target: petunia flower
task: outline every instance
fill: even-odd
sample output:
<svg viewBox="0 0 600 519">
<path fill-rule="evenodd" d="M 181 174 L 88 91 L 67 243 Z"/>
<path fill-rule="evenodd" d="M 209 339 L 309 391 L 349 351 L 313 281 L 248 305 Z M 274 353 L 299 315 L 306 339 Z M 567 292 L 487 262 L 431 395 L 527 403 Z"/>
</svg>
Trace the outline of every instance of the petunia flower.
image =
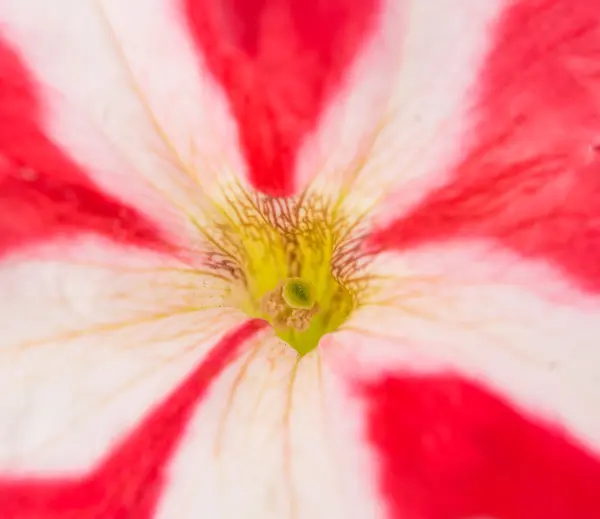
<svg viewBox="0 0 600 519">
<path fill-rule="evenodd" d="M 600 515 L 600 27 L 600 8 L 589 0 L 0 0 L 0 519 L 597 519 Z"/>
</svg>

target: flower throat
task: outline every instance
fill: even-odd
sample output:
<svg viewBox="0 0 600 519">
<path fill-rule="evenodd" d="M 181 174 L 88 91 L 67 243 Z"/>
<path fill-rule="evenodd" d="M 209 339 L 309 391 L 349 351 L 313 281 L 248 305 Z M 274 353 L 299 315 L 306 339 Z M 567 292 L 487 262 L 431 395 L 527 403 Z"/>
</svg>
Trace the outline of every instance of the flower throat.
<svg viewBox="0 0 600 519">
<path fill-rule="evenodd" d="M 269 322 L 278 336 L 292 347 L 302 356 L 316 348 L 322 336 L 335 330 L 346 320 L 357 304 L 358 287 L 354 281 L 357 265 L 356 249 L 348 239 L 354 227 L 347 218 L 341 216 L 319 197 L 306 195 L 290 198 L 277 198 L 259 194 L 250 194 L 239 188 L 234 196 L 228 196 L 208 228 L 200 228 L 205 239 L 208 266 L 232 279 L 231 291 L 235 305 L 251 317 L 263 319 Z"/>
</svg>

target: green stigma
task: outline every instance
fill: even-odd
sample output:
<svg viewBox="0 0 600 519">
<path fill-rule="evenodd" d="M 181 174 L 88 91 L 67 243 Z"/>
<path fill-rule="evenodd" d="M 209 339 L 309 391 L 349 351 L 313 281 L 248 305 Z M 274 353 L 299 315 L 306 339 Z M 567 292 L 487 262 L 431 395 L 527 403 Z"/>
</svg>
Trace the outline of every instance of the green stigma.
<svg viewBox="0 0 600 519">
<path fill-rule="evenodd" d="M 292 278 L 279 282 L 273 290 L 267 292 L 262 296 L 258 311 L 250 314 L 266 320 L 272 325 L 277 335 L 291 346 L 302 356 L 316 348 L 322 336 L 335 330 L 346 320 L 353 306 L 352 296 L 333 277 L 323 280 L 324 284 L 320 286 L 314 286 L 305 280 L 297 278 Z"/>
<path fill-rule="evenodd" d="M 314 288 L 307 282 L 298 278 L 294 278 L 286 281 L 283 286 L 282 291 L 282 297 L 289 307 L 293 309 L 305 309 L 309 310 L 315 305 Z"/>
</svg>

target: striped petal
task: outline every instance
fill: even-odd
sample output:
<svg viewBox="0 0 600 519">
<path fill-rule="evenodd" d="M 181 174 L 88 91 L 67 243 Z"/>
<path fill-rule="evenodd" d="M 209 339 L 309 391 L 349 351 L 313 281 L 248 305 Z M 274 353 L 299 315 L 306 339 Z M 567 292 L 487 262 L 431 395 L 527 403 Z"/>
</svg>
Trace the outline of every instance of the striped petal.
<svg viewBox="0 0 600 519">
<path fill-rule="evenodd" d="M 453 166 L 464 151 L 465 143 L 472 135 L 475 103 L 483 68 L 497 38 L 496 25 L 510 3 L 501 0 L 473 3 L 456 0 L 426 1 L 413 2 L 389 1 L 383 3 L 376 30 L 357 58 L 344 83 L 326 112 L 318 130 L 306 144 L 297 166 L 302 185 L 314 185 L 336 197 L 342 190 L 349 205 L 359 211 L 370 210 L 372 220 L 386 222 L 402 214 L 422 200 L 428 192 L 449 180 Z"/>
<path fill-rule="evenodd" d="M 322 118 L 344 84 L 355 61 L 377 28 L 380 11 L 380 0 L 337 0 L 326 2 L 290 0 L 185 0 L 182 3 L 192 37 L 208 71 L 222 88 L 236 122 L 239 144 L 245 159 L 250 180 L 255 188 L 272 195 L 288 195 L 298 191 L 301 184 L 298 179 L 297 164 L 299 156 L 307 141 L 322 123 Z"/>
<path fill-rule="evenodd" d="M 599 211 L 600 183 L 598 175 L 597 135 L 599 130 L 597 58 L 600 47 L 599 12 L 586 0 L 572 2 L 527 0 L 509 5 L 495 23 L 493 42 L 476 81 L 468 134 L 460 142 L 460 153 L 441 170 L 445 178 L 432 183 L 420 200 L 398 212 L 387 211 L 380 222 L 372 242 L 380 249 L 402 250 L 442 241 L 467 240 L 491 240 L 508 251 L 553 267 L 582 289 L 597 295 L 600 288 L 600 238 Z"/>
<path fill-rule="evenodd" d="M 551 269 L 504 252 L 488 243 L 462 244 L 453 246 L 434 246 L 410 253 L 381 255 L 372 268 L 387 286 L 351 318 L 342 332 L 324 341 L 322 354 L 349 379 L 354 379 L 370 410 L 367 428 L 372 445 L 380 454 L 379 488 L 386 496 L 391 517 L 467 517 L 540 518 L 593 517 L 598 514 L 597 483 L 600 469 L 600 423 L 596 411 L 600 394 L 598 383 L 599 300 L 574 288 Z"/>
<path fill-rule="evenodd" d="M 219 192 L 217 183 L 240 176 L 241 169 L 236 158 L 237 145 L 224 100 L 203 71 L 181 11 L 171 2 L 161 1 L 134 3 L 62 0 L 51 5 L 38 0 L 19 2 L 0 2 L 0 16 L 6 48 L 1 96 L 7 124 L 2 134 L 1 150 L 16 172 L 8 174 L 22 184 L 35 179 L 32 189 L 52 198 L 57 190 L 62 192 L 61 205 L 70 207 L 75 216 L 83 205 L 87 211 L 101 211 L 98 200 L 85 198 L 81 178 L 121 201 L 133 205 L 189 247 L 188 227 L 191 219 L 199 219 L 207 198 Z M 20 191 L 8 190 L 11 206 L 19 205 Z"/>
</svg>

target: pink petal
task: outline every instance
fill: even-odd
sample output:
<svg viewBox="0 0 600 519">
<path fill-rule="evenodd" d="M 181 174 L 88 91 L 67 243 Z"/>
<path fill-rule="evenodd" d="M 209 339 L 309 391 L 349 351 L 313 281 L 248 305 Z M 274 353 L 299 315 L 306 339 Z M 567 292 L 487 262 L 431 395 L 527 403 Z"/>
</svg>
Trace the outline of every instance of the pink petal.
<svg viewBox="0 0 600 519">
<path fill-rule="evenodd" d="M 558 428 L 525 415 L 490 391 L 473 382 L 453 374 L 417 376 L 397 374 L 362 387 L 369 409 L 368 436 L 380 456 L 380 486 L 387 500 L 391 519 L 462 519 L 466 517 L 496 517 L 504 519 L 565 519 L 574 517 L 591 519 L 599 516 L 598 485 L 600 478 L 600 460 Z"/>
</svg>

